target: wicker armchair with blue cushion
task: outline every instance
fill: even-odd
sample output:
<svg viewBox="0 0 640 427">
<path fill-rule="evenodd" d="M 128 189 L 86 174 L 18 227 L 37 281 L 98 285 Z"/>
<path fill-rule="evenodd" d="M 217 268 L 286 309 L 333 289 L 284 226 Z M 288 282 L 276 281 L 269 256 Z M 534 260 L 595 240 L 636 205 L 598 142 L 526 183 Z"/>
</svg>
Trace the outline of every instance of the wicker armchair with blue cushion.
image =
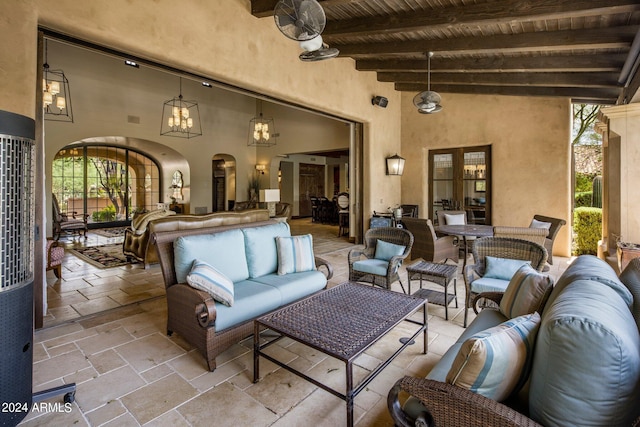
<svg viewBox="0 0 640 427">
<path fill-rule="evenodd" d="M 430 219 L 424 219 L 407 217 L 402 219 L 404 225 L 414 236 L 414 242 L 411 253 L 411 259 L 421 258 L 426 261 L 437 263 L 442 262 L 446 262 L 449 258 L 457 264 L 459 259 L 459 250 L 457 240 L 454 236 L 445 236 L 438 238 Z"/>
<path fill-rule="evenodd" d="M 466 290 L 464 322 L 464 327 L 467 327 L 467 315 L 468 309 L 474 307 L 472 303 L 475 297 L 482 292 L 504 292 L 513 275 L 523 264 L 528 263 L 536 270 L 541 272 L 547 260 L 547 252 L 544 247 L 536 243 L 519 239 L 499 237 L 485 237 L 475 240 L 473 251 L 475 263 L 466 265 L 463 272 Z"/>
<path fill-rule="evenodd" d="M 354 281 L 366 282 L 389 289 L 394 281 L 399 281 L 404 292 L 405 290 L 399 275 L 398 271 L 403 261 L 409 254 L 412 248 L 414 239 L 412 233 L 405 229 L 390 227 L 380 227 L 367 230 L 364 237 L 364 248 L 359 247 L 351 250 L 348 255 L 349 271 L 349 280 Z"/>
</svg>

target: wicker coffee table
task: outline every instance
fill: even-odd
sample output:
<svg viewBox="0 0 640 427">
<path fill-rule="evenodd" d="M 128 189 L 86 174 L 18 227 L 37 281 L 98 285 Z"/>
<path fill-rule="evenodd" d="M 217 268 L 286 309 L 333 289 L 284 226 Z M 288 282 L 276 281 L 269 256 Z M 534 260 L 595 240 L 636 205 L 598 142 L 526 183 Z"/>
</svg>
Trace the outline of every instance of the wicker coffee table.
<svg viewBox="0 0 640 427">
<path fill-rule="evenodd" d="M 448 320 L 448 306 L 454 299 L 456 304 L 456 309 L 458 307 L 456 283 L 457 269 L 456 265 L 437 263 L 433 263 L 423 260 L 419 260 L 406 267 L 408 278 L 408 290 L 411 294 L 411 280 L 416 278 L 420 280 L 420 289 L 414 295 L 427 299 L 430 303 L 445 306 L 445 320 Z M 423 279 L 442 285 L 444 288 L 444 292 L 430 289 L 422 289 L 422 283 Z M 454 286 L 454 294 L 449 294 L 447 289 L 452 279 Z"/>
<path fill-rule="evenodd" d="M 345 400 L 347 412 L 347 426 L 353 426 L 353 408 L 354 398 L 419 335 L 423 333 L 423 351 L 426 355 L 428 347 L 427 334 L 427 308 L 425 299 L 353 282 L 346 282 L 333 288 L 323 291 L 258 318 L 255 322 L 254 345 L 254 382 L 259 381 L 259 360 L 260 356 L 280 366 L 338 397 Z M 346 364 L 346 392 L 342 393 L 302 373 L 264 353 L 264 349 L 285 336 L 342 361 Z M 386 334 L 403 321 L 418 325 L 417 331 L 389 357 L 355 387 L 353 383 L 353 361 Z M 264 329 L 269 329 L 279 334 L 278 338 L 260 344 L 260 331 Z M 420 308 L 424 308 L 422 322 L 407 318 Z"/>
</svg>

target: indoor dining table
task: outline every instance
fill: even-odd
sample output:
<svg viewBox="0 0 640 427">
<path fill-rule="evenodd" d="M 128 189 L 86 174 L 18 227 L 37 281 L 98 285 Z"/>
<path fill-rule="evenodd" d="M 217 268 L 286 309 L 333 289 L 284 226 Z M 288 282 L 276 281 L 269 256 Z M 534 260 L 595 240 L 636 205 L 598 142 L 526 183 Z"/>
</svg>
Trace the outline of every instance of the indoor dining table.
<svg viewBox="0 0 640 427">
<path fill-rule="evenodd" d="M 435 231 L 442 234 L 458 236 L 463 236 L 464 251 L 463 270 L 467 262 L 468 252 L 467 237 L 480 237 L 493 236 L 493 226 L 489 225 L 466 224 L 462 225 L 442 225 L 434 227 Z"/>
</svg>

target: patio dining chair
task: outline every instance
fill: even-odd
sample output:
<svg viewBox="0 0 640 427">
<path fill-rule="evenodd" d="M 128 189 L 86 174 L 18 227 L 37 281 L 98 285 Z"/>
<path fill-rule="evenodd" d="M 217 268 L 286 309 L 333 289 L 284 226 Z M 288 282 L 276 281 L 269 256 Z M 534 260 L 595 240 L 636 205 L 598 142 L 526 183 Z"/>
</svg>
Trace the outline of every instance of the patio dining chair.
<svg viewBox="0 0 640 427">
<path fill-rule="evenodd" d="M 351 250 L 348 255 L 349 271 L 349 280 L 370 283 L 390 290 L 392 283 L 399 280 L 402 290 L 406 293 L 398 272 L 403 261 L 409 254 L 412 248 L 414 240 L 413 234 L 409 230 L 392 227 L 380 227 L 367 230 L 364 237 L 364 248 L 358 247 Z"/>
<path fill-rule="evenodd" d="M 445 262 L 449 259 L 453 260 L 457 265 L 459 258 L 459 249 L 457 243 L 457 239 L 453 236 L 443 236 L 439 238 L 436 234 L 434 228 L 430 219 L 412 218 L 403 218 L 403 223 L 406 229 L 412 233 L 414 237 L 414 241 L 411 253 L 411 259 L 421 258 L 426 261 L 437 263 L 441 262 Z"/>
<path fill-rule="evenodd" d="M 553 257 L 552 257 L 554 241 L 561 227 L 567 223 L 564 219 L 555 218 L 536 214 L 533 218 L 530 227 L 534 228 L 539 227 L 548 229 L 548 234 L 545 241 L 544 246 L 548 253 L 548 258 L 547 262 L 553 266 Z"/>
</svg>

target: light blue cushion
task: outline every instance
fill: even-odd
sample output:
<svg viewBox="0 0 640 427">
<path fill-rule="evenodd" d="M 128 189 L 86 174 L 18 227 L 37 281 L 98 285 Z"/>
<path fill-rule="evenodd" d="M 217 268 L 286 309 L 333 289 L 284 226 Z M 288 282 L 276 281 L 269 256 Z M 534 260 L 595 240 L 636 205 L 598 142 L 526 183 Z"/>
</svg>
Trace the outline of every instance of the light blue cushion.
<svg viewBox="0 0 640 427">
<path fill-rule="evenodd" d="M 283 275 L 299 272 L 311 271 L 316 269 L 313 248 L 313 242 L 311 233 L 306 235 L 289 237 L 276 237 L 276 245 L 278 262 L 277 275 Z"/>
<path fill-rule="evenodd" d="M 196 259 L 193 263 L 192 269 L 186 278 L 187 283 L 194 288 L 207 292 L 217 301 L 227 306 L 232 306 L 234 301 L 234 286 L 233 282 L 213 267 L 206 263 Z"/>
<path fill-rule="evenodd" d="M 523 265 L 514 275 L 510 281 L 504 293 L 499 305 L 501 312 L 509 318 L 514 318 L 518 316 L 536 312 L 541 312 L 552 290 L 553 284 L 553 279 L 548 275 L 539 272 L 529 265 Z"/>
<path fill-rule="evenodd" d="M 242 231 L 236 229 L 212 234 L 185 236 L 178 237 L 174 242 L 174 262 L 177 283 L 186 283 L 186 276 L 190 271 L 194 260 L 198 259 L 212 266 L 235 283 L 248 278 L 249 274 L 245 254 L 244 237 Z"/>
<path fill-rule="evenodd" d="M 514 275 L 519 268 L 526 264 L 530 264 L 530 261 L 501 258 L 489 256 L 485 256 L 485 272 L 483 277 L 501 279 L 509 281 Z"/>
<path fill-rule="evenodd" d="M 509 280 L 482 277 L 472 282 L 470 287 L 472 292 L 476 293 L 487 292 L 504 292 L 509 284 Z"/>
<path fill-rule="evenodd" d="M 503 401 L 522 386 L 528 376 L 530 364 L 533 353 L 535 339 L 541 319 L 538 312 L 517 317 L 473 335 L 464 342 L 454 360 L 446 378 L 447 383 L 461 387 L 497 401 Z"/>
<path fill-rule="evenodd" d="M 377 259 L 367 259 L 365 260 L 360 260 L 353 263 L 353 269 L 357 271 L 376 275 L 383 276 L 387 276 L 387 269 L 389 265 L 388 261 L 381 260 Z"/>
<path fill-rule="evenodd" d="M 547 302 L 537 339 L 531 377 L 529 400 L 531 417 L 540 424 L 547 426 L 584 425 L 599 426 L 612 426 L 631 425 L 640 401 L 640 339 L 636 324 L 626 303 L 613 288 L 595 280 L 576 280 L 565 285 L 562 292 L 552 301 Z"/>
<path fill-rule="evenodd" d="M 245 240 L 246 255 L 249 272 L 249 277 L 254 278 L 269 274 L 276 272 L 278 265 L 278 259 L 275 238 L 282 236 L 290 236 L 290 230 L 289 225 L 284 222 L 263 226 L 242 228 Z"/>
<path fill-rule="evenodd" d="M 633 296 L 625 285 L 621 282 L 613 269 L 604 261 L 592 255 L 582 255 L 574 260 L 557 281 L 547 303 L 552 303 L 555 298 L 562 292 L 565 286 L 578 279 L 593 280 L 602 283 L 616 291 L 631 309 L 633 302 Z"/>
<path fill-rule="evenodd" d="M 292 273 L 285 275 L 272 274 L 260 277 L 252 280 L 261 283 L 274 287 L 280 292 L 282 300 L 282 304 L 287 304 L 307 296 L 325 288 L 327 283 L 326 277 L 320 271 L 314 270 L 297 273 Z"/>
<path fill-rule="evenodd" d="M 245 280 L 234 283 L 235 293 L 235 299 L 233 307 L 228 307 L 222 304 L 216 302 L 216 313 L 215 328 L 217 332 L 255 318 L 279 307 L 282 303 L 281 293 L 277 288 L 251 280 Z"/>
<path fill-rule="evenodd" d="M 462 333 L 458 339 L 445 353 L 427 375 L 426 378 L 442 382 L 446 382 L 446 376 L 463 343 L 470 337 L 486 329 L 499 325 L 508 320 L 500 311 L 491 309 L 486 309 L 481 311 Z M 403 410 L 412 418 L 414 419 L 422 412 L 427 410 L 417 398 L 409 397 L 403 406 Z"/>
<path fill-rule="evenodd" d="M 381 240 L 377 240 L 375 253 L 374 258 L 381 260 L 388 261 L 394 256 L 398 256 L 404 254 L 406 246 L 391 243 Z"/>
</svg>

